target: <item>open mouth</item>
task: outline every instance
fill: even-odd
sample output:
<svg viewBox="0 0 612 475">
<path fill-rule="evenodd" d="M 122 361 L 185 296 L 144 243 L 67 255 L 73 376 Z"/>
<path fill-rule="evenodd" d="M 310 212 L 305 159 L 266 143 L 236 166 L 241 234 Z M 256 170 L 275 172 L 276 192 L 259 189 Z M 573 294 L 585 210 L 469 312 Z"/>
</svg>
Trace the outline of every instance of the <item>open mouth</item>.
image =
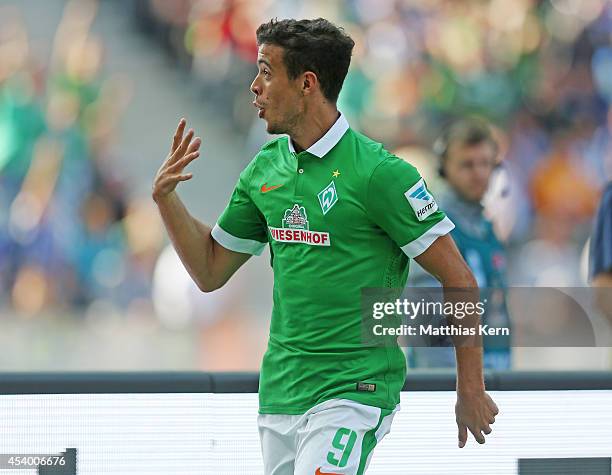
<svg viewBox="0 0 612 475">
<path fill-rule="evenodd" d="M 264 115 L 265 109 L 260 105 L 254 101 L 253 100 L 253 104 L 258 110 L 258 114 L 259 118 L 262 118 Z"/>
</svg>

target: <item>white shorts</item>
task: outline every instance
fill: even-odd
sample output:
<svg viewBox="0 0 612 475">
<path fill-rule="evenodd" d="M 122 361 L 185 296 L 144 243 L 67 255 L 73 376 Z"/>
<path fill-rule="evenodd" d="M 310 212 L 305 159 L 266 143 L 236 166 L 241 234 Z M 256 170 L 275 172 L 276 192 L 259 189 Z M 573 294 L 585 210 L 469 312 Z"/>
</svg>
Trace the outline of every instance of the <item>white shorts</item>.
<svg viewBox="0 0 612 475">
<path fill-rule="evenodd" d="M 362 475 L 368 467 L 374 448 L 390 430 L 394 415 L 400 408 L 399 404 L 393 411 L 386 410 L 344 399 L 331 399 L 315 406 L 302 415 L 258 414 L 258 425 L 263 457 L 265 475 Z"/>
</svg>

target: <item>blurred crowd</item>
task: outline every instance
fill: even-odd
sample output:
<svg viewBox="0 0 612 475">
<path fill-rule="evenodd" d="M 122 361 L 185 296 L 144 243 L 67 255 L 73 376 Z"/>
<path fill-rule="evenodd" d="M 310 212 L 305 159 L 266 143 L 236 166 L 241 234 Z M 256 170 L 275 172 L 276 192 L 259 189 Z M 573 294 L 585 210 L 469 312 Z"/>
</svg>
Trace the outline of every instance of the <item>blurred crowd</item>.
<svg viewBox="0 0 612 475">
<path fill-rule="evenodd" d="M 41 60 L 34 52 L 21 10 L 14 6 L 0 6 L 0 303 L 25 316 L 32 316 L 49 309 L 64 314 L 62 310 L 75 308 L 93 310 L 106 302 L 123 311 L 150 311 L 151 275 L 161 247 L 163 237 L 156 218 L 156 211 L 148 202 L 128 195 L 129 185 L 118 178 L 117 158 L 111 156 L 110 145 L 114 139 L 114 129 L 129 100 L 130 91 L 123 82 L 104 74 L 104 46 L 102 40 L 90 31 L 99 6 L 93 0 L 67 2 L 48 57 Z"/>
<path fill-rule="evenodd" d="M 436 176 L 437 162 L 430 146 L 447 122 L 460 115 L 477 114 L 490 120 L 500 143 L 500 165 L 484 203 L 501 239 L 510 247 L 510 285 L 584 285 L 583 255 L 602 184 L 612 178 L 612 5 L 607 0 L 496 0 L 474 1 L 426 0 L 131 0 L 114 4 L 133 16 L 135 29 L 148 36 L 150 45 L 165 50 L 173 66 L 189 71 L 201 93 L 202 103 L 231 124 L 253 153 L 268 138 L 251 105 L 249 85 L 256 72 L 256 26 L 273 17 L 325 17 L 343 26 L 356 42 L 353 61 L 338 105 L 355 128 L 380 141 L 400 156 L 416 164 L 434 190 L 441 185 Z M 47 308 L 97 308 L 104 313 L 107 304 L 122 311 L 152 314 L 153 272 L 163 247 L 164 233 L 149 197 L 130 196 L 130 184 L 121 181 L 111 145 L 116 139 L 114 129 L 129 101 L 130 91 L 124 82 L 104 73 L 104 40 L 91 31 L 98 4 L 92 0 L 68 1 L 48 58 L 43 61 L 31 54 L 28 34 L 17 8 L 2 7 L 0 21 L 0 302 L 28 316 Z"/>
<path fill-rule="evenodd" d="M 274 17 L 324 17 L 344 27 L 356 42 L 352 63 L 338 106 L 348 116 L 352 126 L 383 143 L 401 157 L 415 163 L 435 191 L 441 184 L 436 178 L 437 160 L 430 147 L 448 121 L 463 115 L 478 115 L 492 121 L 501 146 L 500 165 L 485 201 L 488 215 L 494 221 L 497 233 L 510 248 L 510 285 L 585 285 L 585 253 L 591 222 L 603 184 L 612 178 L 612 40 L 612 4 L 605 0 L 491 0 L 481 1 L 421 0 L 287 0 L 279 3 L 269 0 L 134 0 L 134 18 L 139 28 L 165 49 L 178 65 L 190 72 L 202 88 L 202 98 L 248 137 L 253 154 L 268 137 L 250 109 L 249 81 L 255 73 L 256 44 L 254 32 L 260 23 Z"/>
</svg>

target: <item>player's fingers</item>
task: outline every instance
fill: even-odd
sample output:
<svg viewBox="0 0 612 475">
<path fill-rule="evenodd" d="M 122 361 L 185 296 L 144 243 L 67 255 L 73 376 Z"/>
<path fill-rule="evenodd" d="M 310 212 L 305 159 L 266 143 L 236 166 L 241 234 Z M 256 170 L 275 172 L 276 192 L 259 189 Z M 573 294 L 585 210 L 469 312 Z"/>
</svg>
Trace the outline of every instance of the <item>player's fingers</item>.
<svg viewBox="0 0 612 475">
<path fill-rule="evenodd" d="M 484 424 L 482 428 L 482 432 L 484 432 L 484 434 L 489 434 L 493 431 L 492 430 L 488 424 Z"/>
<path fill-rule="evenodd" d="M 485 439 L 481 432 L 478 428 L 473 426 L 469 426 L 468 428 L 474 437 L 476 441 L 480 444 L 484 444 L 485 443 Z"/>
<path fill-rule="evenodd" d="M 181 170 L 198 157 L 199 157 L 200 153 L 199 151 L 195 151 L 183 157 L 183 158 L 176 162 L 168 168 L 169 172 L 175 173 Z"/>
<path fill-rule="evenodd" d="M 186 124 L 186 120 L 183 118 L 180 119 L 177 129 L 174 135 L 172 144 L 171 149 L 171 155 L 175 152 L 179 145 L 181 141 Z"/>
<path fill-rule="evenodd" d="M 463 424 L 458 423 L 458 444 L 459 448 L 461 448 L 465 446 L 467 439 L 467 427 Z"/>
<path fill-rule="evenodd" d="M 193 129 L 190 129 L 187 133 L 183 138 L 180 144 L 173 154 L 173 161 L 178 160 L 184 156 L 186 150 L 190 143 L 194 133 Z"/>
<path fill-rule="evenodd" d="M 191 142 L 193 138 L 194 134 L 194 130 L 193 129 L 189 129 L 189 130 L 185 136 L 184 136 L 179 148 L 179 150 L 180 150 L 184 153 L 187 148 Z"/>
<path fill-rule="evenodd" d="M 187 155 L 182 159 L 183 165 L 183 167 L 187 166 L 187 165 L 200 156 L 200 152 L 198 150 Z"/>
<path fill-rule="evenodd" d="M 499 413 L 499 409 L 495 402 L 491 399 L 489 397 L 488 405 L 494 416 L 498 415 Z"/>
<path fill-rule="evenodd" d="M 161 183 L 160 182 L 160 187 L 164 188 L 169 186 L 174 187 L 179 182 L 188 180 L 192 178 L 192 173 L 187 173 L 189 174 L 178 174 L 172 175 L 168 177 Z"/>
<path fill-rule="evenodd" d="M 201 144 L 201 139 L 200 137 L 196 137 L 191 143 L 187 149 L 185 153 L 188 154 L 189 154 L 198 150 Z"/>
<path fill-rule="evenodd" d="M 174 173 L 172 174 L 168 173 L 160 182 L 160 187 L 164 187 L 168 185 L 174 185 L 180 181 L 184 181 L 192 178 L 192 173 L 183 174 L 179 173 Z"/>
</svg>

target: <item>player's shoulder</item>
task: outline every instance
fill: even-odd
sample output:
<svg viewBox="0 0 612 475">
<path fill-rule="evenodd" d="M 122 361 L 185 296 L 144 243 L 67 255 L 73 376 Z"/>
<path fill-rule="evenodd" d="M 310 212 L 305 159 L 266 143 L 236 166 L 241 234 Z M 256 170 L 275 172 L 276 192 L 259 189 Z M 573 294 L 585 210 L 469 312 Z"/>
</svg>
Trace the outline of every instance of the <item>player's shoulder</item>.
<svg viewBox="0 0 612 475">
<path fill-rule="evenodd" d="M 265 166 L 270 160 L 274 161 L 278 161 L 278 157 L 284 155 L 288 148 L 288 136 L 279 136 L 281 137 L 276 137 L 263 144 L 251 162 L 252 166 L 262 165 Z"/>
<path fill-rule="evenodd" d="M 255 155 L 244 169 L 242 173 L 247 176 L 250 176 L 257 169 L 267 168 L 271 162 L 278 162 L 278 156 L 283 153 L 283 147 L 287 147 L 287 136 L 280 136 L 272 139 L 265 143 Z"/>
<path fill-rule="evenodd" d="M 385 158 L 389 153 L 382 143 L 376 141 L 360 132 L 350 129 L 350 131 L 353 141 L 355 147 L 356 155 L 359 159 L 369 164 L 374 164 Z"/>
<path fill-rule="evenodd" d="M 288 136 L 279 136 L 281 137 L 276 137 L 270 140 L 263 145 L 262 146 L 257 154 L 256 153 L 255 159 L 272 155 L 281 154 L 283 151 L 283 149 L 288 147 Z"/>
<path fill-rule="evenodd" d="M 353 136 L 356 149 L 356 158 L 359 162 L 360 167 L 365 170 L 368 176 L 379 175 L 389 175 L 410 176 L 416 178 L 420 176 L 417 170 L 413 165 L 389 151 L 384 145 L 357 131 L 351 130 Z"/>
</svg>

